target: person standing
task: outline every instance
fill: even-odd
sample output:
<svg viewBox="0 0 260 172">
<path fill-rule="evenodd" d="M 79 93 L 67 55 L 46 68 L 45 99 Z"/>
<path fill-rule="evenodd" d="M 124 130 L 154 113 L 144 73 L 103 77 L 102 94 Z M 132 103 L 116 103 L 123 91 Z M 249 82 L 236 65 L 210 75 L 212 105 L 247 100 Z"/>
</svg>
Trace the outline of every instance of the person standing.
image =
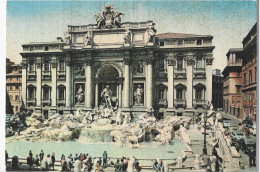
<svg viewBox="0 0 260 172">
<path fill-rule="evenodd" d="M 80 172 L 81 170 L 81 163 L 78 157 L 75 161 L 74 168 L 74 172 Z"/>
<path fill-rule="evenodd" d="M 212 155 L 210 158 L 211 166 L 211 170 L 212 172 L 216 172 L 216 165 L 217 161 L 216 163 L 217 159 L 215 155 Z"/>
<path fill-rule="evenodd" d="M 53 152 L 51 157 L 53 170 L 54 170 L 55 160 L 55 153 Z"/>
<path fill-rule="evenodd" d="M 164 170 L 164 165 L 161 159 L 160 158 L 158 165 L 159 171 L 163 172 Z"/>
<path fill-rule="evenodd" d="M 254 148 L 252 146 L 249 152 L 249 167 L 256 166 L 255 162 L 256 152 Z"/>
<path fill-rule="evenodd" d="M 120 166 L 119 171 L 122 172 L 126 172 L 126 165 L 123 158 L 122 157 Z"/>
<path fill-rule="evenodd" d="M 40 161 L 41 163 L 44 157 L 44 153 L 42 149 L 39 155 L 40 159 Z"/>
<path fill-rule="evenodd" d="M 106 168 L 107 164 L 107 156 L 108 156 L 106 151 L 104 151 L 102 158 L 103 156 L 103 167 Z"/>
<path fill-rule="evenodd" d="M 31 159 L 32 160 L 33 155 L 30 149 L 29 154 L 29 156 Z"/>
<path fill-rule="evenodd" d="M 66 158 L 66 163 L 68 171 L 72 171 L 71 170 L 72 165 L 71 160 L 69 155 L 67 159 Z"/>
<path fill-rule="evenodd" d="M 153 165 L 153 169 L 157 172 L 159 171 L 157 159 L 155 159 Z"/>
<path fill-rule="evenodd" d="M 114 165 L 115 172 L 119 172 L 120 166 L 119 159 L 117 159 L 116 163 Z"/>
<path fill-rule="evenodd" d="M 48 154 L 47 157 L 48 169 L 50 170 L 52 166 L 52 160 L 50 156 L 50 154 Z"/>
<path fill-rule="evenodd" d="M 37 168 L 38 168 L 39 164 L 40 166 L 39 161 L 38 155 L 37 153 L 34 159 L 34 162 Z"/>
<path fill-rule="evenodd" d="M 9 157 L 8 158 L 8 153 L 5 149 L 5 157 L 6 163 L 7 165 L 7 161 Z"/>
<path fill-rule="evenodd" d="M 66 156 L 62 157 L 61 163 L 62 167 L 62 171 L 66 171 L 67 170 L 66 159 L 65 161 L 65 157 Z"/>
</svg>

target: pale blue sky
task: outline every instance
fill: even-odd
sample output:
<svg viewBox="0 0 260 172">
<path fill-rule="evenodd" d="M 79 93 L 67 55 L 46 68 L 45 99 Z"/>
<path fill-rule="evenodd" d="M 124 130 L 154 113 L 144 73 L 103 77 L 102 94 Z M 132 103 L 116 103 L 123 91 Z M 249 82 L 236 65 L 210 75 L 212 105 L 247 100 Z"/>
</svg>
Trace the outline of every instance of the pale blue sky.
<svg viewBox="0 0 260 172">
<path fill-rule="evenodd" d="M 18 54 L 22 51 L 21 44 L 30 42 L 41 41 L 54 41 L 57 37 L 62 36 L 67 29 L 67 25 L 83 25 L 96 23 L 95 21 L 94 14 L 102 12 L 103 6 L 108 2 L 113 5 L 115 9 L 126 14 L 122 17 L 122 22 L 130 21 L 133 22 L 139 22 L 151 20 L 156 23 L 157 33 L 171 32 L 182 33 L 202 34 L 214 36 L 213 43 L 216 47 L 214 51 L 214 55 L 215 59 L 213 63 L 213 68 L 218 68 L 223 70 L 226 64 L 226 54 L 229 48 L 242 47 L 242 40 L 253 26 L 257 20 L 257 9 L 255 1 L 165 1 L 143 1 L 139 2 L 135 1 L 57 1 L 8 1 L 6 10 L 7 14 L 7 57 L 18 64 L 21 60 L 21 56 Z"/>
</svg>

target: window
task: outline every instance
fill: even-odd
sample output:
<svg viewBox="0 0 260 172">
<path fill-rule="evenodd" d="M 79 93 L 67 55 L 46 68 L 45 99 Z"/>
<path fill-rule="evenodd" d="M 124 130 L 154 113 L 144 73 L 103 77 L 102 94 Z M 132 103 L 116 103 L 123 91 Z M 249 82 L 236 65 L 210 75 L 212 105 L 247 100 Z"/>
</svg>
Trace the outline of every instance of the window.
<svg viewBox="0 0 260 172">
<path fill-rule="evenodd" d="M 244 75 L 244 85 L 248 84 L 247 83 L 247 77 L 246 79 L 247 75 L 245 73 Z"/>
<path fill-rule="evenodd" d="M 65 71 L 65 62 L 64 61 L 60 61 L 59 64 L 59 71 Z"/>
<path fill-rule="evenodd" d="M 18 90 L 19 90 L 19 86 L 15 86 L 15 89 Z"/>
<path fill-rule="evenodd" d="M 197 57 L 196 62 L 196 68 L 203 68 L 202 61 L 202 57 Z"/>
<path fill-rule="evenodd" d="M 247 94 L 245 92 L 244 94 L 243 98 L 244 96 L 244 101 L 248 100 L 247 99 Z"/>
<path fill-rule="evenodd" d="M 160 46 L 164 46 L 164 41 L 160 41 Z"/>
<path fill-rule="evenodd" d="M 49 99 L 49 87 L 44 87 L 43 90 L 43 99 Z"/>
<path fill-rule="evenodd" d="M 48 46 L 45 46 L 44 49 L 46 51 L 48 51 Z"/>
<path fill-rule="evenodd" d="M 64 100 L 65 98 L 65 87 L 59 87 L 58 90 L 58 99 Z"/>
<path fill-rule="evenodd" d="M 250 70 L 249 73 L 249 84 L 252 84 L 252 70 Z"/>
<path fill-rule="evenodd" d="M 19 101 L 19 96 L 17 94 L 15 97 L 16 102 L 17 101 Z"/>
<path fill-rule="evenodd" d="M 9 80 L 12 81 L 12 77 L 10 77 Z"/>
<path fill-rule="evenodd" d="M 50 71 L 50 66 L 49 62 L 44 62 L 44 66 L 43 64 L 44 68 L 44 71 Z"/>
<path fill-rule="evenodd" d="M 182 69 L 183 67 L 183 58 L 181 57 L 179 57 L 177 61 L 177 67 L 178 69 Z"/>
<path fill-rule="evenodd" d="M 18 111 L 18 106 L 16 106 L 16 111 Z"/>
<path fill-rule="evenodd" d="M 177 42 L 178 46 L 181 46 L 183 44 L 183 40 L 178 40 Z"/>
<path fill-rule="evenodd" d="M 238 72 L 237 75 L 237 77 L 240 77 L 241 76 L 241 72 Z"/>
<path fill-rule="evenodd" d="M 176 94 L 176 99 L 183 99 L 183 90 L 181 89 L 177 89 Z"/>
<path fill-rule="evenodd" d="M 31 87 L 29 88 L 28 89 L 28 98 L 30 99 L 34 99 L 35 98 L 34 95 L 34 89 L 35 88 Z"/>
<path fill-rule="evenodd" d="M 159 58 L 158 65 L 159 71 L 163 71 L 164 69 L 164 64 L 165 60 L 166 59 L 162 58 L 160 60 Z"/>
<path fill-rule="evenodd" d="M 14 87 L 10 86 L 10 90 L 14 89 L 12 88 Z"/>
<path fill-rule="evenodd" d="M 241 87 L 240 86 L 236 86 L 236 92 L 240 94 L 241 92 Z"/>
<path fill-rule="evenodd" d="M 252 93 L 249 93 L 249 102 L 253 101 L 252 100 Z"/>
<path fill-rule="evenodd" d="M 29 63 L 29 67 L 28 65 L 29 68 L 29 71 L 35 71 L 35 66 L 34 62 L 30 61 Z"/>
<path fill-rule="evenodd" d="M 196 93 L 195 97 L 197 100 L 201 100 L 202 98 L 202 89 L 198 88 L 197 90 L 196 88 Z"/>
<path fill-rule="evenodd" d="M 17 82 L 19 79 L 18 75 L 16 78 Z"/>
<path fill-rule="evenodd" d="M 197 40 L 197 45 L 201 45 L 202 44 L 202 40 L 200 39 Z"/>
</svg>

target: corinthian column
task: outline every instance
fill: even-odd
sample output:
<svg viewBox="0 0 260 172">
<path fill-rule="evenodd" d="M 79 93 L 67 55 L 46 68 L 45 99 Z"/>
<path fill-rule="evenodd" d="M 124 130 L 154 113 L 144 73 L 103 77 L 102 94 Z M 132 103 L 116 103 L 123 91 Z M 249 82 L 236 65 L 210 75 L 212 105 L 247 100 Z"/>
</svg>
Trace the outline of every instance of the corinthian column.
<svg viewBox="0 0 260 172">
<path fill-rule="evenodd" d="M 86 76 L 85 97 L 86 107 L 91 109 L 92 107 L 92 70 L 91 72 L 92 68 L 92 60 L 93 59 L 89 58 L 85 60 L 86 68 Z"/>
<path fill-rule="evenodd" d="M 130 88 L 129 90 L 130 84 L 130 72 L 129 68 L 130 60 L 129 58 L 124 58 L 124 86 L 123 90 L 124 88 L 124 92 L 123 107 L 125 108 L 129 108 L 130 102 L 129 104 L 130 98 L 130 93 L 129 95 Z"/>
<path fill-rule="evenodd" d="M 192 92 L 193 88 L 193 67 L 194 61 L 191 57 L 187 57 L 186 76 L 187 74 L 187 94 L 186 98 L 187 104 L 187 109 L 191 109 L 192 108 L 193 100 L 193 93 L 192 95 L 193 91 Z"/>
<path fill-rule="evenodd" d="M 152 67 L 154 58 L 152 57 L 154 56 L 150 56 L 146 58 L 147 71 L 146 80 L 146 107 L 148 108 L 152 108 L 153 94 L 153 71 L 152 73 L 153 68 Z"/>
<path fill-rule="evenodd" d="M 169 58 L 168 60 L 167 58 L 168 66 L 168 94 L 167 98 L 168 102 L 168 107 L 169 109 L 173 109 L 174 107 L 173 108 L 174 104 L 174 70 L 175 60 L 173 58 Z"/>
<path fill-rule="evenodd" d="M 71 95 L 72 97 L 71 92 L 71 61 L 68 57 L 65 61 L 66 63 L 66 107 L 65 109 L 67 110 L 71 110 Z"/>
<path fill-rule="evenodd" d="M 22 98 L 25 105 L 26 105 L 27 98 L 26 94 L 27 90 L 26 91 L 27 86 L 26 82 L 27 78 L 26 80 L 27 76 L 27 64 L 26 62 L 22 62 L 21 64 L 22 68 Z"/>
</svg>

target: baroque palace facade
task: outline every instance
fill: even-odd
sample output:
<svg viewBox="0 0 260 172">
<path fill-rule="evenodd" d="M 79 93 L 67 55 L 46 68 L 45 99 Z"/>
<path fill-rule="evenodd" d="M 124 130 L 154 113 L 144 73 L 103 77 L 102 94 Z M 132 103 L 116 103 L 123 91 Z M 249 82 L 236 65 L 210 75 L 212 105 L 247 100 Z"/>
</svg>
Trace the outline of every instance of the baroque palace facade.
<svg viewBox="0 0 260 172">
<path fill-rule="evenodd" d="M 203 106 L 212 100 L 212 75 L 213 49 L 212 42 L 213 36 L 209 35 L 204 35 L 182 34 L 172 33 L 156 34 L 155 24 L 151 21 L 136 23 L 129 22 L 121 23 L 121 17 L 122 13 L 115 11 L 111 5 L 107 4 L 101 14 L 95 15 L 97 24 L 93 24 L 77 26 L 68 26 L 68 32 L 66 32 L 64 41 L 59 36 L 55 42 L 35 42 L 22 45 L 23 49 L 22 55 L 22 96 L 28 110 L 43 114 L 47 118 L 51 115 L 57 113 L 64 114 L 73 112 L 79 108 L 83 111 L 90 111 L 97 109 L 101 106 L 108 106 L 117 109 L 122 109 L 124 112 L 129 113 L 134 117 L 144 111 L 151 110 L 159 117 L 166 115 L 188 115 L 194 117 L 204 112 Z"/>
</svg>

